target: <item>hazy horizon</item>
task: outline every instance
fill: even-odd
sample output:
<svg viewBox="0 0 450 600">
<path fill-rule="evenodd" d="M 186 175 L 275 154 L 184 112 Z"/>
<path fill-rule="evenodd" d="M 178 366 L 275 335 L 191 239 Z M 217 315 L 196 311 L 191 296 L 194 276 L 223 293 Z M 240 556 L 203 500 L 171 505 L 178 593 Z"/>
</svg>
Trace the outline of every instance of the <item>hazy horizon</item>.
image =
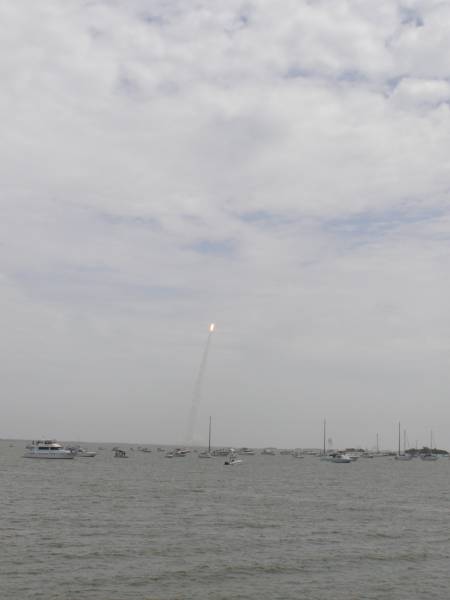
<svg viewBox="0 0 450 600">
<path fill-rule="evenodd" d="M 269 5 L 261 0 L 186 3 L 179 0 L 132 0 L 122 3 L 42 0 L 38 3 L 3 3 L 0 64 L 3 80 L 0 102 L 3 118 L 1 153 L 0 288 L 2 412 L 0 437 L 30 439 L 45 435 L 59 439 L 120 440 L 175 444 L 185 441 L 195 384 L 211 321 L 216 325 L 203 378 L 194 438 L 205 444 L 212 415 L 214 445 L 297 447 L 321 447 L 323 417 L 335 446 L 374 446 L 379 432 L 381 447 L 394 448 L 399 419 L 412 445 L 427 445 L 431 430 L 438 446 L 450 447 L 449 369 L 450 129 L 450 7 L 435 0 L 323 1 L 291 0 Z"/>
</svg>

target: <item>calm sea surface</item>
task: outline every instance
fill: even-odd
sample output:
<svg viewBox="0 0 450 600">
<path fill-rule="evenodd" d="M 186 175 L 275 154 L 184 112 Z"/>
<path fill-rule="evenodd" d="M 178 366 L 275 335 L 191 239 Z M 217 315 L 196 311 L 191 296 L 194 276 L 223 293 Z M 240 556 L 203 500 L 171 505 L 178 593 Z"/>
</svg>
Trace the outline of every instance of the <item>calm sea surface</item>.
<svg viewBox="0 0 450 600">
<path fill-rule="evenodd" d="M 450 598 L 450 459 L 442 458 L 433 464 L 418 460 L 398 463 L 391 458 L 363 459 L 349 465 L 324 463 L 311 456 L 301 460 L 288 456 L 249 456 L 240 466 L 224 467 L 222 457 L 201 461 L 195 453 L 185 458 L 166 459 L 163 453 L 129 452 L 129 459 L 115 459 L 109 445 L 95 457 L 63 461 L 23 459 L 23 443 L 0 442 L 1 501 L 0 506 L 0 598 L 11 600 L 205 600 L 271 599 L 354 600 L 444 600 Z"/>
</svg>

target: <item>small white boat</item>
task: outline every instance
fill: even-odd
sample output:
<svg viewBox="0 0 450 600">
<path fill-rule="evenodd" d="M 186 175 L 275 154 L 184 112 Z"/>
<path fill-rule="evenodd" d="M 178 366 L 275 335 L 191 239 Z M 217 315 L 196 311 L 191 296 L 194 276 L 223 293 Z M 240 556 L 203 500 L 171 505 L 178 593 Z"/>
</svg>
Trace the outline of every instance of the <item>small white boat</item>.
<svg viewBox="0 0 450 600">
<path fill-rule="evenodd" d="M 241 464 L 243 461 L 235 454 L 230 454 L 226 459 L 224 463 L 224 465 L 227 465 L 232 466 L 237 464 Z"/>
<path fill-rule="evenodd" d="M 97 453 L 94 451 L 89 451 L 84 448 L 80 446 L 74 446 L 67 448 L 76 456 L 82 458 L 90 458 L 95 457 Z"/>
<path fill-rule="evenodd" d="M 343 453 L 334 453 L 336 454 L 332 455 L 331 462 L 336 463 L 349 463 L 353 462 L 352 458 L 347 454 Z"/>
<path fill-rule="evenodd" d="M 188 455 L 191 451 L 187 449 L 181 448 L 177 448 L 175 451 L 175 457 L 184 457 Z"/>
<path fill-rule="evenodd" d="M 86 450 L 86 449 L 82 447 L 80 448 L 79 448 L 76 454 L 77 457 L 84 458 L 91 458 L 95 457 L 97 453 L 94 451 Z"/>
<path fill-rule="evenodd" d="M 76 455 L 70 450 L 65 448 L 60 444 L 54 440 L 33 440 L 30 444 L 26 446 L 26 450 L 24 454 L 24 458 L 53 459 L 73 459 Z"/>
</svg>

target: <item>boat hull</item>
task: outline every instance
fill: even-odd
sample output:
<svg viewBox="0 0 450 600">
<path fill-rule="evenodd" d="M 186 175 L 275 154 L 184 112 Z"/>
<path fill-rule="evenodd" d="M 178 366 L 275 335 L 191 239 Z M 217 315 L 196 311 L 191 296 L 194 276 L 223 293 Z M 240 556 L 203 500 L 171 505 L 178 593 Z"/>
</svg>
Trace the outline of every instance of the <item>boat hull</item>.
<svg viewBox="0 0 450 600">
<path fill-rule="evenodd" d="M 27 452 L 24 454 L 24 458 L 43 459 L 74 459 L 75 455 L 71 453 L 67 452 L 57 452 L 41 453 Z"/>
</svg>

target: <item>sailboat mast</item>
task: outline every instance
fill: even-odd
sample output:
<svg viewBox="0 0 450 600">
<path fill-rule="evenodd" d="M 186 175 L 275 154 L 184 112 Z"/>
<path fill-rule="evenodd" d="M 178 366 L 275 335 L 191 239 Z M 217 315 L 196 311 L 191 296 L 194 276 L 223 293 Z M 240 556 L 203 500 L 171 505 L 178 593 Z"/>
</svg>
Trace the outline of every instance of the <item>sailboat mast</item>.
<svg viewBox="0 0 450 600">
<path fill-rule="evenodd" d="M 323 455 L 326 455 L 326 419 L 324 419 L 323 424 Z"/>
<path fill-rule="evenodd" d="M 400 457 L 401 453 L 401 443 L 400 439 L 401 435 L 401 424 L 399 421 L 398 426 L 398 454 Z"/>
<path fill-rule="evenodd" d="M 209 434 L 208 449 L 209 454 L 211 450 L 211 415 L 209 418 Z"/>
</svg>

